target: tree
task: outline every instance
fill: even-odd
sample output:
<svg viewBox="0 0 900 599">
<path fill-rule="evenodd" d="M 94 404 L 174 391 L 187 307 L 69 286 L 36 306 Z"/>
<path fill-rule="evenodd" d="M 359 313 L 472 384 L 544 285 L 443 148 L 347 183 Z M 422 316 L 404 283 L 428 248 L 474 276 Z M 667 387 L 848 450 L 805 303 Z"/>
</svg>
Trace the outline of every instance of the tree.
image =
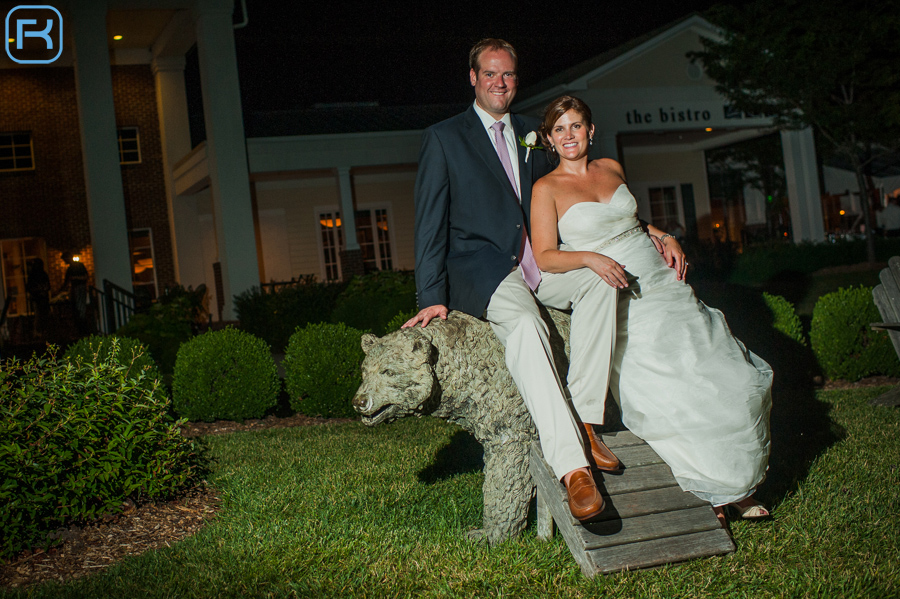
<svg viewBox="0 0 900 599">
<path fill-rule="evenodd" d="M 738 109 L 748 113 L 770 116 L 777 127 L 792 129 L 813 127 L 820 139 L 827 142 L 835 154 L 847 158 L 854 168 L 859 186 L 866 231 L 868 260 L 874 262 L 874 244 L 867 178 L 873 159 L 900 149 L 900 10 L 900 0 L 823 0 L 819 2 L 804 0 L 758 0 L 739 9 L 729 6 L 718 7 L 710 13 L 711 20 L 724 29 L 722 40 L 702 39 L 704 51 L 688 53 L 690 58 L 701 61 L 708 75 L 717 82 L 716 88 Z"/>
</svg>

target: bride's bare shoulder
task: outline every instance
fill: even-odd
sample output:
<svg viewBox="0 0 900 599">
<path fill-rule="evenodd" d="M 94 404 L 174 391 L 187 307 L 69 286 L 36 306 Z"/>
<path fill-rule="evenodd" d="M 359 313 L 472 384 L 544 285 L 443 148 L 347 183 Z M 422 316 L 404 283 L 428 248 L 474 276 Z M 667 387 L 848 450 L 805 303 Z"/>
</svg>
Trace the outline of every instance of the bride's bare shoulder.
<svg viewBox="0 0 900 599">
<path fill-rule="evenodd" d="M 602 158 L 591 161 L 588 166 L 598 172 L 602 171 L 606 174 L 614 174 L 624 180 L 624 170 L 619 162 L 613 159 L 607 158 Z"/>
</svg>

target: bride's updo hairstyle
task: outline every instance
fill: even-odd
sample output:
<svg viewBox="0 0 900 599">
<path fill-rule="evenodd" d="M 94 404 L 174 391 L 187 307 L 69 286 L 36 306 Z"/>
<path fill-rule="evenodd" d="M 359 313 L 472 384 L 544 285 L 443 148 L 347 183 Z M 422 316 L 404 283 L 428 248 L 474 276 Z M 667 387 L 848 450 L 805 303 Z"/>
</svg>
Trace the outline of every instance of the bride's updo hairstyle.
<svg viewBox="0 0 900 599">
<path fill-rule="evenodd" d="M 592 124 L 592 115 L 589 106 L 579 98 L 571 96 L 561 96 L 552 102 L 546 107 L 543 120 L 539 128 L 539 133 L 548 154 L 554 161 L 559 157 L 551 150 L 550 135 L 555 124 L 567 111 L 573 110 L 580 115 L 585 126 L 589 130 Z"/>
</svg>

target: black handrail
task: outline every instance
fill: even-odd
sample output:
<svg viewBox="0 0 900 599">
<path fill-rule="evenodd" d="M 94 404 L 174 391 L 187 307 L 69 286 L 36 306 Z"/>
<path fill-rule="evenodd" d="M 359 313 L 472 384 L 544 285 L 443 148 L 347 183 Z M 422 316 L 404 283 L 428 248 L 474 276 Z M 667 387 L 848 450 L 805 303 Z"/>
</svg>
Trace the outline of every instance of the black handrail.
<svg viewBox="0 0 900 599">
<path fill-rule="evenodd" d="M 91 294 L 96 306 L 95 313 L 97 328 L 102 334 L 112 334 L 122 326 L 127 323 L 137 310 L 138 300 L 135 294 L 107 280 L 103 279 L 103 291 L 93 286 Z"/>
</svg>

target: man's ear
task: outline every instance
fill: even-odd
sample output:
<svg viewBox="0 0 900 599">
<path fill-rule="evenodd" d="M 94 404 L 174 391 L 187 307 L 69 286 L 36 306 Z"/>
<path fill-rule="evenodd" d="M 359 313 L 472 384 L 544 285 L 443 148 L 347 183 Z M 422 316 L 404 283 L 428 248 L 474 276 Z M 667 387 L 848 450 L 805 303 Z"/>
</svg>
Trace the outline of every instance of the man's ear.
<svg viewBox="0 0 900 599">
<path fill-rule="evenodd" d="M 477 80 L 477 75 L 474 69 L 470 69 L 470 84 L 475 87 Z"/>
</svg>

